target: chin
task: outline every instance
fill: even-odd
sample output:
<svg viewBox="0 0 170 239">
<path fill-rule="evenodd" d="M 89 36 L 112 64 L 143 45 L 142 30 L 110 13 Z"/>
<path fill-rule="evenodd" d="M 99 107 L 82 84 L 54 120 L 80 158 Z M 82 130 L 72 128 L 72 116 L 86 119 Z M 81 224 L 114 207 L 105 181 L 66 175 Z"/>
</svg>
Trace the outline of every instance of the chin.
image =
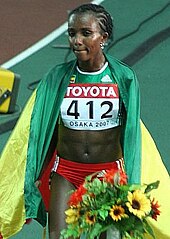
<svg viewBox="0 0 170 239">
<path fill-rule="evenodd" d="M 89 61 L 89 57 L 85 56 L 81 56 L 76 54 L 75 55 L 78 61 L 85 62 Z"/>
</svg>

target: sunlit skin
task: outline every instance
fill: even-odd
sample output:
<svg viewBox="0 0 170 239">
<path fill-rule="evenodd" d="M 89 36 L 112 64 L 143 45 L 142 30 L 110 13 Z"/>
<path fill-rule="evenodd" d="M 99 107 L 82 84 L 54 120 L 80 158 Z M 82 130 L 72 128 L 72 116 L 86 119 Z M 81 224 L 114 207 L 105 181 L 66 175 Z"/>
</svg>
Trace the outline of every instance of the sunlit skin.
<svg viewBox="0 0 170 239">
<path fill-rule="evenodd" d="M 52 141 L 56 144 L 57 141 L 57 154 L 64 159 L 82 163 L 93 163 L 112 162 L 122 157 L 122 150 L 120 142 L 121 126 L 105 130 L 92 131 L 84 130 L 74 130 L 67 128 L 62 124 L 57 125 L 56 132 Z M 108 33 L 101 30 L 98 21 L 93 14 L 84 13 L 86 14 L 72 15 L 71 16 L 68 22 L 68 29 L 70 46 L 77 59 L 78 66 L 82 71 L 91 72 L 99 70 L 105 62 L 105 57 L 101 48 L 100 43 L 107 41 Z M 66 205 L 68 192 L 69 190 L 74 189 L 73 185 L 60 175 L 55 174 L 52 178 L 51 187 L 50 214 L 49 212 L 49 229 L 50 239 L 54 239 L 59 238 L 60 230 L 66 227 L 64 211 L 69 207 Z M 103 234 L 101 238 L 107 238 Z"/>
<path fill-rule="evenodd" d="M 105 58 L 102 51 L 101 46 L 100 48 L 100 43 L 104 43 L 107 39 L 108 38 L 108 34 L 101 31 L 100 27 L 94 16 L 90 14 L 83 14 L 79 15 L 72 15 L 69 20 L 68 25 L 68 30 L 70 46 L 78 60 L 78 64 L 82 71 L 95 71 L 99 70 L 105 61 Z"/>
<path fill-rule="evenodd" d="M 88 163 L 92 163 L 109 162 L 114 161 L 122 157 L 122 152 L 120 142 L 120 137 L 121 127 L 116 127 L 111 129 L 99 131 L 95 131 L 79 130 L 78 131 L 67 128 L 60 124 L 58 130 L 58 142 L 57 147 L 59 156 L 74 161 Z M 100 43 L 106 41 L 108 37 L 107 33 L 101 31 L 99 24 L 96 18 L 91 14 L 87 14 L 72 15 L 68 22 L 68 27 L 69 39 L 70 45 L 78 61 L 78 64 L 82 71 L 94 72 L 100 69 L 103 65 L 105 61 L 105 57 L 101 48 Z"/>
</svg>

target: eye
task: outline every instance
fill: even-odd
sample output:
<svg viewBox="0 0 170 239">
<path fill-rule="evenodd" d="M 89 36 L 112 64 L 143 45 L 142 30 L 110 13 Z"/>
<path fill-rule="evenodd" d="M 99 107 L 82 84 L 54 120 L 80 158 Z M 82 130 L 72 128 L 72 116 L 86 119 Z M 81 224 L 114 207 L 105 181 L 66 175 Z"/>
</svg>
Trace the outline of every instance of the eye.
<svg viewBox="0 0 170 239">
<path fill-rule="evenodd" d="M 92 35 L 92 32 L 88 30 L 83 30 L 82 34 L 83 32 L 83 36 L 86 36 L 87 37 Z"/>
<path fill-rule="evenodd" d="M 68 34 L 70 37 L 74 37 L 75 36 L 75 32 L 72 30 L 68 30 Z"/>
</svg>

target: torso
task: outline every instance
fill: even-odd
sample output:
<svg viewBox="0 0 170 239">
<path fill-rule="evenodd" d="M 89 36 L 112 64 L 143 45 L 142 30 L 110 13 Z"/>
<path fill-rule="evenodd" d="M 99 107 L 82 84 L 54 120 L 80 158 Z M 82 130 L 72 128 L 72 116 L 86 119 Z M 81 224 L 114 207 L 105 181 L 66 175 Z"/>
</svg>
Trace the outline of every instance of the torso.
<svg viewBox="0 0 170 239">
<path fill-rule="evenodd" d="M 90 78 L 90 84 L 84 75 L 79 72 L 71 80 L 69 92 L 70 93 L 69 97 L 66 97 L 61 107 L 61 115 L 60 122 L 58 125 L 58 131 L 57 152 L 60 157 L 73 161 L 87 163 L 94 163 L 111 162 L 123 157 L 120 141 L 121 130 L 122 126 L 120 125 L 118 117 L 119 105 L 119 94 L 116 92 L 117 86 L 113 78 L 111 81 L 111 74 L 109 77 L 109 72 L 106 68 L 106 76 L 101 71 L 97 73 L 97 77 L 93 74 L 86 75 Z M 74 97 L 71 92 L 72 87 L 76 87 L 80 85 L 85 89 L 84 94 L 79 94 L 78 88 L 76 88 L 77 98 L 72 98 Z M 91 85 L 94 91 L 90 91 L 94 94 L 87 93 L 87 91 Z M 76 107 L 78 107 L 78 117 L 74 115 Z M 71 103 L 76 100 L 76 105 Z M 68 111 L 72 115 L 67 115 Z M 100 81 L 98 83 L 98 77 Z M 97 80 L 97 82 L 91 82 Z M 98 86 L 99 90 L 96 90 Z"/>
<path fill-rule="evenodd" d="M 121 126 L 106 130 L 98 131 L 78 131 L 72 130 L 67 128 L 62 125 L 59 125 L 58 132 L 58 138 L 57 151 L 59 156 L 72 161 L 87 163 L 111 162 L 123 157 L 122 156 L 122 151 L 120 142 Z"/>
</svg>

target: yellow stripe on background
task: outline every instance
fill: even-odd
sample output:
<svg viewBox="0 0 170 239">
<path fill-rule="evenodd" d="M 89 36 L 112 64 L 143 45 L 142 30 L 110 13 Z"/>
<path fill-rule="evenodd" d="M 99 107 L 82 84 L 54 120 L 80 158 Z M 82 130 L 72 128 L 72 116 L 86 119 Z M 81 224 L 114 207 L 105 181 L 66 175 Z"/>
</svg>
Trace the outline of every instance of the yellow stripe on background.
<svg viewBox="0 0 170 239">
<path fill-rule="evenodd" d="M 20 118 L 3 151 L 0 160 L 0 178 L 1 176 L 0 185 L 0 201 L 2 210 L 0 212 L 0 232 L 4 239 L 8 238 L 20 231 L 22 227 L 25 222 L 25 216 L 24 193 L 24 187 L 25 173 L 27 150 L 29 134 L 31 113 L 32 113 L 34 103 L 36 94 L 36 92 L 34 92 L 27 104 Z"/>
<path fill-rule="evenodd" d="M 161 159 L 160 155 L 154 142 L 151 136 L 143 124 L 141 122 L 142 136 L 142 183 L 146 183 L 146 184 L 154 182 L 158 180 L 160 181 L 160 185 L 159 185 L 158 189 L 153 190 L 152 196 L 157 200 L 160 206 L 159 211 L 160 209 L 161 213 L 157 220 L 151 219 L 149 221 L 150 224 L 154 230 L 156 238 L 159 239 L 170 239 L 170 184 L 170 178 L 168 173 Z M 149 236 L 145 238 L 151 238 Z"/>
</svg>

